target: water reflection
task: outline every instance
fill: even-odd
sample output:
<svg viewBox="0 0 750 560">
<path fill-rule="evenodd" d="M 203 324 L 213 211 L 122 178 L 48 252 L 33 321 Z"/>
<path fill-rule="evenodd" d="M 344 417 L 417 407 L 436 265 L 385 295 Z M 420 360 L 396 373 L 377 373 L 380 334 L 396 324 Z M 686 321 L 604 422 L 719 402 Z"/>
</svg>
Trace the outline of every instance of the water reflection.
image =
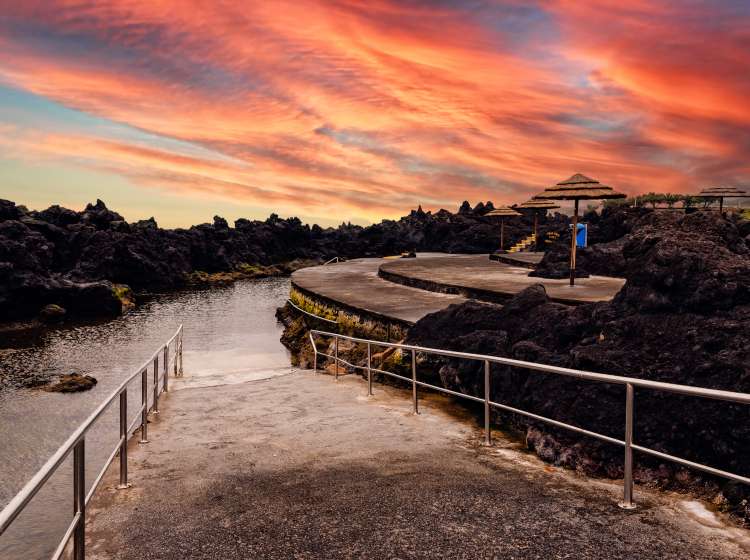
<svg viewBox="0 0 750 560">
<path fill-rule="evenodd" d="M 237 282 L 228 286 L 182 292 L 153 299 L 126 316 L 108 322 L 56 329 L 45 333 L 30 347 L 6 350 L 0 353 L 1 370 L 32 374 L 38 372 L 66 373 L 74 371 L 95 376 L 99 382 L 93 390 L 85 393 L 62 395 L 31 389 L 0 391 L 0 507 L 4 506 L 78 425 L 137 367 L 174 333 L 180 323 L 184 324 L 184 357 L 186 384 L 213 385 L 220 375 L 231 374 L 234 380 L 253 377 L 257 371 L 289 367 L 288 354 L 279 341 L 281 330 L 274 317 L 275 309 L 284 302 L 289 292 L 288 278 Z M 42 557 L 69 521 L 72 504 L 69 466 L 54 476 L 51 486 L 35 499 L 32 508 L 19 519 L 20 523 L 0 539 L 0 558 Z M 117 439 L 116 408 L 107 412 L 105 421 L 87 440 L 87 452 L 90 458 L 102 461 Z M 90 481 L 98 468 L 92 459 Z M 134 385 L 132 394 L 141 394 Z"/>
</svg>

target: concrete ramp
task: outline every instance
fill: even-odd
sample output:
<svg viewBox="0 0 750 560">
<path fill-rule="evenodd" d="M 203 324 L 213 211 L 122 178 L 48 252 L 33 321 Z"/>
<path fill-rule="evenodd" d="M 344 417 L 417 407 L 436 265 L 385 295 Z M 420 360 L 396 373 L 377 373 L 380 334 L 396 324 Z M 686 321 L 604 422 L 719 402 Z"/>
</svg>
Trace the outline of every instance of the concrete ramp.
<svg viewBox="0 0 750 560">
<path fill-rule="evenodd" d="M 694 559 L 746 558 L 742 545 L 745 533 L 729 527 L 699 504 L 697 513 L 666 494 L 637 492 L 640 508 L 627 513 L 615 506 L 621 491 L 620 484 L 584 479 L 545 464 L 519 449 L 519 444 L 497 437 L 494 448 L 481 447 L 481 435 L 473 419 L 442 396 L 424 396 L 419 417 L 412 415 L 408 391 L 375 385 L 375 397 L 366 397 L 366 383 L 351 375 L 335 382 L 331 376 L 302 370 L 257 380 L 209 387 L 187 386 L 165 395 L 149 431 L 150 444 L 131 446 L 131 489 L 118 491 L 116 467 L 107 477 L 90 507 L 89 557 L 111 559 L 461 558 Z"/>
</svg>

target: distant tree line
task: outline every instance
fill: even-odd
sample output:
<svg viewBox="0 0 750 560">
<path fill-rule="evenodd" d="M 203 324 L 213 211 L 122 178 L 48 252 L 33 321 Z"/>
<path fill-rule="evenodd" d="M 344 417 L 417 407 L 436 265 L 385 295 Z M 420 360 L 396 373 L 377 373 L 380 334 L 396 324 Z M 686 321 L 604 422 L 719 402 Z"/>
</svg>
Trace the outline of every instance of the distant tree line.
<svg viewBox="0 0 750 560">
<path fill-rule="evenodd" d="M 713 203 L 718 202 L 719 198 L 707 197 L 699 197 L 691 195 L 674 193 L 659 193 L 651 192 L 642 195 L 621 199 L 608 200 L 604 202 L 604 207 L 625 205 L 628 206 L 649 206 L 652 208 L 659 206 L 665 206 L 670 209 L 679 204 L 683 208 L 689 208 L 698 207 L 707 208 Z"/>
</svg>

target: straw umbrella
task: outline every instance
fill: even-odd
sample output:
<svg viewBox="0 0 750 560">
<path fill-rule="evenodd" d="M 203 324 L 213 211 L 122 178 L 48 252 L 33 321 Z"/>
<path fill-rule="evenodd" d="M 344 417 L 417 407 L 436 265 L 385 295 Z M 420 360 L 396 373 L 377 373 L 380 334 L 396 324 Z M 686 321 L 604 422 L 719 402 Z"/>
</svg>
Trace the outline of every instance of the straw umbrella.
<svg viewBox="0 0 750 560">
<path fill-rule="evenodd" d="M 558 209 L 561 207 L 550 201 L 531 199 L 518 206 L 518 208 L 525 209 L 529 209 L 533 210 L 534 218 L 534 226 L 533 231 L 535 242 L 535 249 L 538 250 L 538 224 L 539 210 L 542 210 L 546 214 L 547 210 Z"/>
<path fill-rule="evenodd" d="M 491 217 L 500 217 L 501 225 L 501 232 L 500 251 L 502 252 L 504 249 L 504 228 L 505 218 L 509 217 L 520 216 L 521 214 L 510 208 L 506 206 L 501 206 L 486 214 L 486 216 Z"/>
<path fill-rule="evenodd" d="M 576 174 L 568 179 L 548 188 L 532 198 L 536 200 L 574 200 L 574 205 L 570 267 L 570 285 L 573 286 L 575 282 L 576 254 L 576 243 L 579 205 L 579 200 L 592 200 L 625 198 L 626 195 L 615 191 L 611 188 L 581 174 Z"/>
<path fill-rule="evenodd" d="M 718 198 L 720 202 L 720 213 L 723 212 L 723 206 L 724 198 L 746 198 L 750 197 L 747 191 L 732 187 L 709 187 L 704 189 L 696 196 L 700 198 Z"/>
</svg>

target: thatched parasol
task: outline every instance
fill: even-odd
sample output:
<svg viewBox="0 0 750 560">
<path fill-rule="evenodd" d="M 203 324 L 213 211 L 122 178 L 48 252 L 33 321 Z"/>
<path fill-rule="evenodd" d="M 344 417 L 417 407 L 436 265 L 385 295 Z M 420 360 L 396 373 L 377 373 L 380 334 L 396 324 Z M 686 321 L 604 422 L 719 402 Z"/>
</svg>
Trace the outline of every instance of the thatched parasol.
<svg viewBox="0 0 750 560">
<path fill-rule="evenodd" d="M 533 231 L 535 242 L 535 250 L 538 250 L 538 223 L 539 211 L 541 210 L 545 213 L 549 210 L 561 208 L 551 201 L 531 199 L 518 206 L 518 208 L 525 209 L 529 209 L 533 210 L 534 216 L 534 226 Z"/>
<path fill-rule="evenodd" d="M 504 251 L 504 228 L 505 218 L 510 217 L 516 217 L 522 215 L 511 208 L 505 206 L 501 206 L 484 215 L 490 217 L 500 217 L 501 225 L 501 231 L 500 252 Z"/>
<path fill-rule="evenodd" d="M 571 248 L 570 275 L 570 286 L 574 285 L 576 261 L 576 244 L 579 200 L 592 200 L 625 198 L 626 195 L 615 191 L 610 187 L 602 184 L 595 180 L 578 173 L 568 179 L 548 188 L 541 193 L 533 197 L 534 200 L 574 200 L 574 208 Z"/>
<path fill-rule="evenodd" d="M 724 198 L 748 198 L 750 195 L 747 191 L 739 189 L 735 187 L 706 187 L 695 197 L 704 198 L 718 198 L 720 202 L 720 212 L 723 212 L 723 204 Z"/>
</svg>

